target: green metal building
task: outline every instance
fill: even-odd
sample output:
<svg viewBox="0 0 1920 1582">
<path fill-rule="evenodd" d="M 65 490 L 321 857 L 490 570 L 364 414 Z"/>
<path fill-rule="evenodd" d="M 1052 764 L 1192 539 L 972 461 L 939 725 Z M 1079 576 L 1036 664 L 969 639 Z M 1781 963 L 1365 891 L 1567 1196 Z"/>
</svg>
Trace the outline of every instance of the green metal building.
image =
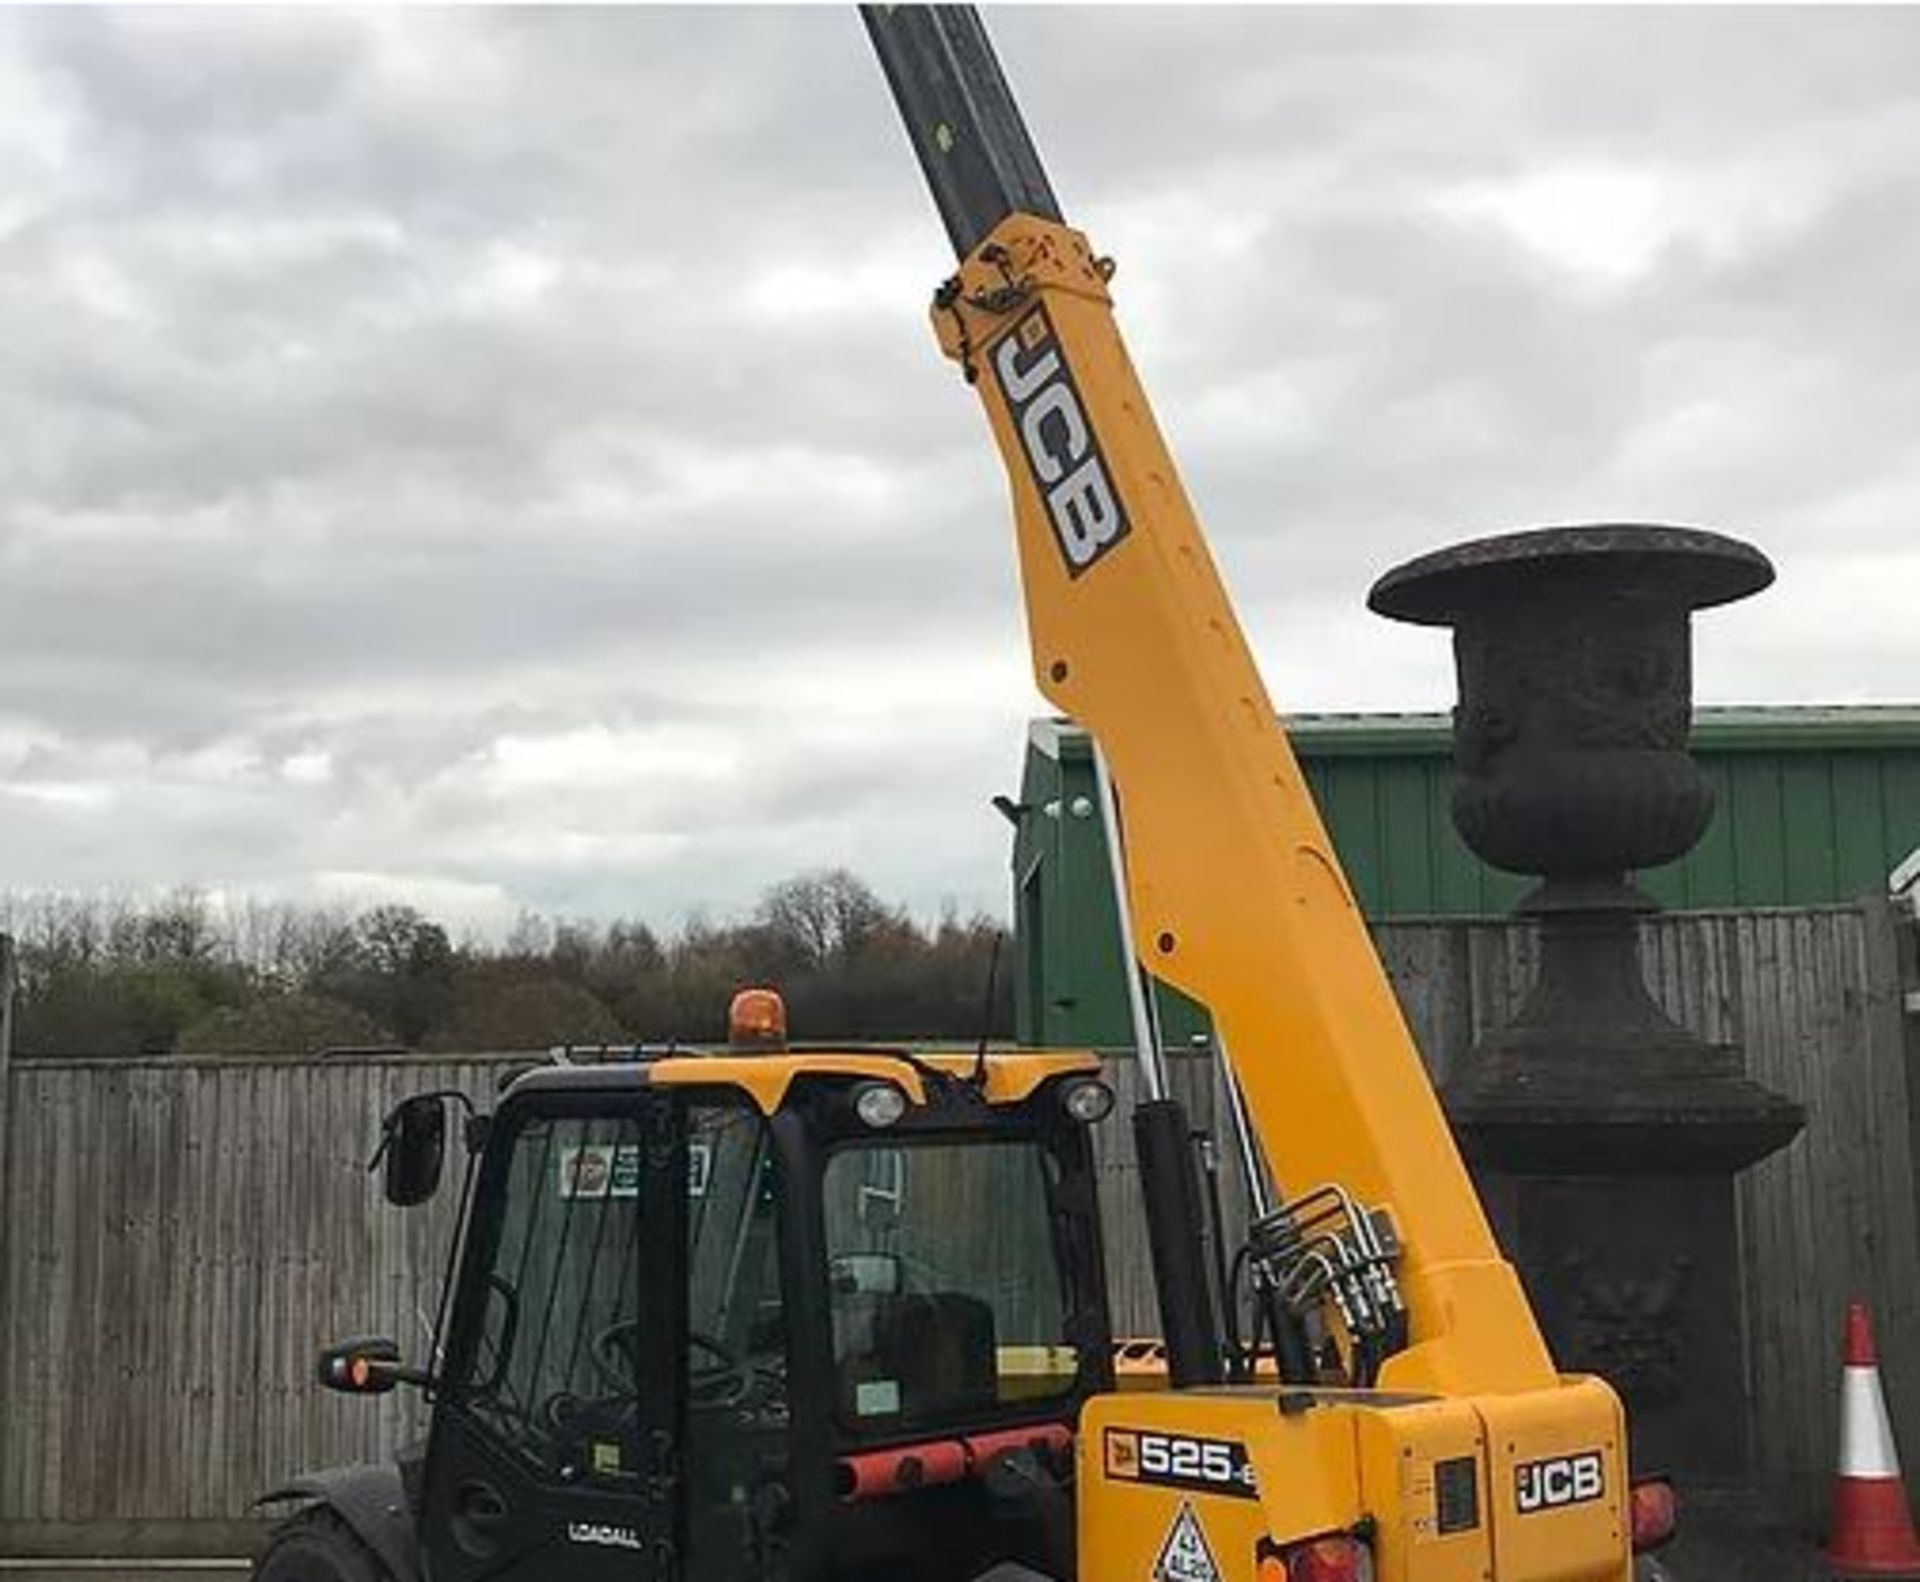
<svg viewBox="0 0 1920 1582">
<path fill-rule="evenodd" d="M 1677 863 L 1638 875 L 1643 888 L 1668 907 L 1692 909 L 1834 903 L 1885 891 L 1888 874 L 1920 844 L 1920 707 L 1705 708 L 1696 710 L 1692 749 L 1717 796 L 1713 821 L 1696 849 Z M 1439 714 L 1299 716 L 1288 724 L 1289 735 L 1359 900 L 1370 918 L 1504 914 L 1530 881 L 1489 868 L 1466 849 L 1451 825 L 1451 721 Z M 1131 1042 L 1119 973 L 1120 947 L 1088 738 L 1065 721 L 1039 720 L 1030 728 L 1014 854 L 1019 1036 L 1027 1042 L 1119 1046 Z M 1161 997 L 1168 1040 L 1186 1036 L 1204 1024 L 1196 1009 L 1169 992 Z"/>
</svg>

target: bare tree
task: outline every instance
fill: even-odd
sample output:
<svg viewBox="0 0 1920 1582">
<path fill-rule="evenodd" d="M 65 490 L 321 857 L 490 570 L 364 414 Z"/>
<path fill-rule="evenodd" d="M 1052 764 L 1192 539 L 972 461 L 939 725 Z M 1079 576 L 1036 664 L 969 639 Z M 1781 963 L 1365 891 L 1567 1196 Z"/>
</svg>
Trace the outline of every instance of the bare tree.
<svg viewBox="0 0 1920 1582">
<path fill-rule="evenodd" d="M 782 940 L 791 943 L 803 964 L 818 972 L 847 965 L 876 939 L 905 922 L 904 914 L 885 905 L 864 881 L 841 867 L 797 876 L 773 886 L 764 894 L 757 913 L 758 920 Z"/>
</svg>

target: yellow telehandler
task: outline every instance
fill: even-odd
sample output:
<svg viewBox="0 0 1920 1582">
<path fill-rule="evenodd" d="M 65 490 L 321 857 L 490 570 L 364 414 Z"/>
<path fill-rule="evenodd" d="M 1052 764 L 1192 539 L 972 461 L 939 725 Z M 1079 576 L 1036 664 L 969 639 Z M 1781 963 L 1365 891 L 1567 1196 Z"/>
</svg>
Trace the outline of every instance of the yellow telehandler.
<svg viewBox="0 0 1920 1582">
<path fill-rule="evenodd" d="M 1319 816 L 1277 721 L 1113 317 L 1110 262 L 1065 221 L 973 9 L 869 7 L 864 19 L 959 260 L 931 306 L 938 342 L 978 394 L 1008 473 L 1038 686 L 1094 739 L 1134 963 L 1207 1007 L 1246 1122 L 1242 1145 L 1261 1192 L 1242 1257 L 1248 1289 L 1222 1291 L 1207 1262 L 1189 1130 L 1141 1018 L 1146 1099 L 1132 1116 L 1167 1355 L 1159 1387 L 1117 1389 L 1090 1133 L 1115 1102 L 1091 1054 L 793 1046 L 771 993 L 742 995 L 730 1048 L 537 1067 L 515 1080 L 488 1117 L 466 1112 L 462 1224 L 432 1366 L 408 1367 L 390 1340 L 347 1340 L 321 1355 L 321 1382 L 350 1393 L 421 1387 L 432 1404 L 429 1436 L 392 1462 L 300 1477 L 267 1497 L 297 1503 L 258 1561 L 259 1582 L 1180 1582 L 1626 1582 L 1636 1549 L 1671 1528 L 1667 1492 L 1630 1486 L 1624 1414 L 1604 1382 L 1560 1375 L 1489 1229 Z M 434 1191 L 462 1095 L 425 1094 L 395 1109 L 382 1142 L 388 1197 L 407 1205 Z M 1235 1347 L 1223 1304 L 1250 1304 L 1254 1344 Z"/>
</svg>

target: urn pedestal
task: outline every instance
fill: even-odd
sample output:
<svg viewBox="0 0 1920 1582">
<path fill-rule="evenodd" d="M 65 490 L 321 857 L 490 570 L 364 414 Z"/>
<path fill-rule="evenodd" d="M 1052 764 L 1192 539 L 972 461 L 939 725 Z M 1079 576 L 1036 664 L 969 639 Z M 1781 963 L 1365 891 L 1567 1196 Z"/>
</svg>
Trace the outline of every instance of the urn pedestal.
<svg viewBox="0 0 1920 1582">
<path fill-rule="evenodd" d="M 1627 1401 L 1637 1465 L 1696 1482 L 1739 1484 L 1747 1473 L 1733 1187 L 1735 1173 L 1789 1143 L 1804 1122 L 1799 1106 L 1744 1077 L 1737 1048 L 1707 1044 L 1665 1014 L 1646 989 L 1638 958 L 1639 919 L 1657 909 L 1630 875 L 1684 856 L 1712 819 L 1713 791 L 1685 751 L 1691 721 L 1690 613 L 1748 596 L 1772 582 L 1772 566 L 1752 545 L 1699 529 L 1600 524 L 1511 534 L 1450 547 L 1389 570 L 1370 591 L 1369 607 L 1390 618 L 1453 628 L 1459 699 L 1454 718 L 1454 823 L 1468 846 L 1493 866 L 1540 879 L 1515 910 L 1538 927 L 1539 975 L 1516 1017 L 1484 1036 L 1441 1096 L 1507 1252 L 1519 1269 L 1560 1366 L 1605 1375 Z"/>
</svg>

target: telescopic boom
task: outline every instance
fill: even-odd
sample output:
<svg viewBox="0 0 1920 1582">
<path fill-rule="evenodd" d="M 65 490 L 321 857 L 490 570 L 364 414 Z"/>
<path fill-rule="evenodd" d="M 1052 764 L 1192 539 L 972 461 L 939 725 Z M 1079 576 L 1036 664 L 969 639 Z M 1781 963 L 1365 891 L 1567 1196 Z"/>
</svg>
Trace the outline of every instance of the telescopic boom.
<svg viewBox="0 0 1920 1582">
<path fill-rule="evenodd" d="M 1332 1229 L 1369 1278 L 1389 1274 L 1405 1314 L 1358 1320 L 1357 1351 L 1375 1350 L 1380 1383 L 1450 1392 L 1544 1386 L 1556 1376 L 1518 1282 L 1496 1246 L 1310 794 L 1276 716 L 1118 330 L 1107 285 L 1112 266 L 1065 222 L 977 15 L 969 7 L 864 7 L 863 15 L 962 264 L 935 298 L 934 321 L 942 343 L 976 381 L 1011 480 L 1036 677 L 1043 695 L 1087 729 L 1108 761 L 1122 807 L 1136 956 L 1158 976 L 1207 1005 L 1233 1058 L 1263 1150 L 1288 1189 L 1339 1192 Z M 1365 1248 L 1375 1227 L 1385 1235 L 1391 1270 Z"/>
<path fill-rule="evenodd" d="M 936 335 L 978 392 L 1010 479 L 1035 678 L 1045 698 L 1091 733 L 1119 800 L 1134 958 L 1205 1006 L 1235 1067 L 1257 1138 L 1290 1198 L 1255 1223 L 1246 1249 L 1264 1289 L 1342 1339 L 1349 1390 L 1300 1389 L 1274 1400 L 1247 1392 L 1095 1397 L 1082 1412 L 1078 1525 L 1082 1576 L 1223 1574 L 1166 1559 L 1205 1540 L 1150 1531 L 1164 1509 L 1142 1499 L 1134 1456 L 1158 1436 L 1230 1466 L 1241 1449 L 1260 1504 L 1258 1574 L 1295 1575 L 1314 1534 L 1341 1530 L 1371 1553 L 1381 1582 L 1623 1582 L 1630 1572 L 1626 1434 L 1619 1401 L 1601 1380 L 1558 1376 L 1517 1278 L 1496 1244 L 1353 896 L 1261 679 L 1113 317 L 1109 262 L 1065 222 L 979 21 L 969 7 L 866 7 L 863 14 L 960 262 L 932 300 Z M 1184 1217 L 1177 1188 L 1148 1193 L 1149 1219 Z M 1161 1293 L 1171 1355 L 1182 1308 Z M 1152 1225 L 1156 1281 L 1166 1283 L 1165 1238 Z"/>
</svg>

